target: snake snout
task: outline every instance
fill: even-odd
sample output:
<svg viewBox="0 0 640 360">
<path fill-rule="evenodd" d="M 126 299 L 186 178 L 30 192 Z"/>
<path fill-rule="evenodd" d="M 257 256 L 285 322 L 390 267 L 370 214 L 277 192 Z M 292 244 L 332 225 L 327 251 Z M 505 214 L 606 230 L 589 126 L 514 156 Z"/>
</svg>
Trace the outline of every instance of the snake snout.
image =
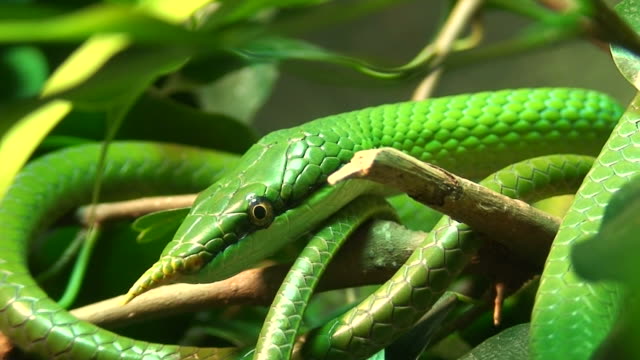
<svg viewBox="0 0 640 360">
<path fill-rule="evenodd" d="M 205 264 L 205 259 L 201 256 L 194 254 L 184 258 L 171 256 L 165 256 L 161 258 L 138 279 L 130 289 L 126 295 L 123 304 L 126 304 L 136 297 L 150 290 L 160 286 L 177 282 L 182 275 L 197 272 Z"/>
</svg>

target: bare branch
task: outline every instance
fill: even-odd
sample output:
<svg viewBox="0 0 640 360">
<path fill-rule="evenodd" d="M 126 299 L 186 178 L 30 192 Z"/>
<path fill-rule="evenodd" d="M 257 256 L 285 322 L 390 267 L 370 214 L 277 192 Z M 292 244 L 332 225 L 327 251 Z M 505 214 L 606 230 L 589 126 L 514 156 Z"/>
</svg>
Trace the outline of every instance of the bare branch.
<svg viewBox="0 0 640 360">
<path fill-rule="evenodd" d="M 110 220 L 125 218 L 135 218 L 152 212 L 191 206 L 196 198 L 197 194 L 189 194 L 185 195 L 162 196 L 139 198 L 140 199 L 98 204 L 94 206 L 90 205 L 82 207 L 78 210 L 77 215 L 80 222 L 86 226 L 89 226 L 89 215 L 94 211 L 93 215 L 97 223 L 101 223 Z"/>
<path fill-rule="evenodd" d="M 559 219 L 532 207 L 524 202 L 507 197 L 435 166 L 424 163 L 397 150 L 389 148 L 359 151 L 349 163 L 329 177 L 329 183 L 334 184 L 342 180 L 358 178 L 371 180 L 394 187 L 426 205 L 467 224 L 481 233 L 487 234 L 533 265 L 543 264 L 560 223 Z"/>
<path fill-rule="evenodd" d="M 160 287 L 141 295 L 126 305 L 122 305 L 123 295 L 73 310 L 72 314 L 78 318 L 92 322 L 104 327 L 118 326 L 141 320 L 235 304 L 269 305 L 289 269 L 287 264 L 248 270 L 226 280 L 214 283 L 193 285 L 177 284 Z M 360 230 L 348 241 L 327 270 L 319 286 L 320 291 L 381 283 L 387 280 L 406 259 L 427 234 L 411 231 L 396 223 L 380 220 L 372 223 L 372 225 Z"/>
<path fill-rule="evenodd" d="M 442 68 L 438 66 L 442 64 L 453 48 L 457 39 L 480 7 L 484 2 L 484 0 L 462 0 L 457 2 L 443 26 L 430 47 L 434 56 L 432 64 L 436 69 L 427 76 L 418 86 L 412 96 L 412 100 L 422 100 L 428 98 L 433 91 L 442 73 Z"/>
<path fill-rule="evenodd" d="M 0 331 L 0 360 L 8 360 L 11 352 L 13 350 L 13 346 L 8 337 L 7 337 L 2 333 Z"/>
</svg>

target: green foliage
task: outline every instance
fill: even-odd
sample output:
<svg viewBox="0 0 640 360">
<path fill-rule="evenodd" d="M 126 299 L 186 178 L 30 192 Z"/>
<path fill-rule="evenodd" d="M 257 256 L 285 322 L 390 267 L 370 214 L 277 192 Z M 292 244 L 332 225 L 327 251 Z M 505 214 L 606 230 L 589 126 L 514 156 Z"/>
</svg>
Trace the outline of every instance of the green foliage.
<svg viewBox="0 0 640 360">
<path fill-rule="evenodd" d="M 488 339 L 464 356 L 460 360 L 522 360 L 528 359 L 528 339 L 529 323 L 514 326 L 505 330 L 498 334 Z"/>
<path fill-rule="evenodd" d="M 598 235 L 584 242 L 577 244 L 573 250 L 573 262 L 578 273 L 585 278 L 594 281 L 610 280 L 622 282 L 633 288 L 640 290 L 640 281 L 637 276 L 637 263 L 633 257 L 627 254 L 635 254 L 640 248 L 637 238 L 640 225 L 640 175 L 636 177 L 616 193 L 608 205 Z"/>
<path fill-rule="evenodd" d="M 611 52 L 614 60 L 621 74 L 632 84 L 638 89 L 640 89 L 640 78 L 638 78 L 638 74 L 640 74 L 640 62 L 636 51 L 636 53 L 622 46 L 615 44 L 611 45 Z M 635 31 L 640 31 L 640 13 L 637 7 L 637 2 L 628 0 L 622 1 L 615 7 L 617 12 Z"/>
<path fill-rule="evenodd" d="M 177 229 L 180 224 L 189 212 L 190 208 L 181 208 L 177 209 L 174 209 L 156 212 L 142 216 L 135 220 L 132 225 L 133 230 L 139 232 L 136 240 L 140 243 L 145 243 L 170 239 Z"/>
<path fill-rule="evenodd" d="M 636 341 L 637 335 L 640 331 L 640 307 L 637 303 L 637 297 L 640 292 L 640 280 L 637 275 L 638 263 L 634 254 L 638 254 L 640 250 L 638 239 L 640 228 L 640 176 L 636 175 L 631 181 L 617 192 L 611 200 L 607 207 L 600 230 L 596 236 L 575 246 L 572 253 L 572 261 L 578 274 L 586 279 L 596 282 L 608 281 L 620 282 L 625 286 L 626 294 L 624 309 L 619 316 L 610 335 L 600 347 L 595 356 L 596 359 L 622 358 L 637 358 L 640 354 L 640 348 Z"/>
</svg>

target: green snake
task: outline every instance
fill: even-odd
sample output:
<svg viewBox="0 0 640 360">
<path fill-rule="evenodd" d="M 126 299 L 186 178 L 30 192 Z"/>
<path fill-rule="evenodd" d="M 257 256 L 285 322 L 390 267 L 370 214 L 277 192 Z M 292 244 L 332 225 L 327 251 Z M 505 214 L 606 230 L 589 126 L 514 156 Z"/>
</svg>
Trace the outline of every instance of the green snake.
<svg viewBox="0 0 640 360">
<path fill-rule="evenodd" d="M 432 100 L 385 105 L 327 117 L 265 136 L 243 156 L 238 164 L 219 178 L 220 167 L 228 167 L 231 158 L 188 148 L 133 143 L 112 145 L 103 176 L 104 197 L 123 196 L 123 187 L 137 195 L 203 190 L 185 220 L 158 260 L 129 290 L 128 300 L 154 287 L 175 282 L 210 282 L 228 278 L 276 252 L 280 247 L 331 221 L 331 217 L 360 196 L 386 192 L 380 186 L 365 182 L 348 181 L 332 187 L 325 185 L 327 176 L 345 164 L 359 150 L 388 146 L 475 180 L 517 161 L 545 154 L 595 154 L 603 143 L 622 112 L 614 100 L 600 93 L 576 89 L 521 89 L 452 96 Z M 72 148 L 40 158 L 25 168 L 0 204 L 0 329 L 24 350 L 49 358 L 225 358 L 238 355 L 234 349 L 201 349 L 148 343 L 126 338 L 78 320 L 57 306 L 38 286 L 29 273 L 26 262 L 28 242 L 42 228 L 78 204 L 88 203 L 96 172 L 95 160 L 100 147 Z M 416 251 L 396 276 L 373 295 L 344 316 L 315 331 L 304 351 L 306 357 L 363 358 L 390 343 L 399 335 L 393 329 L 407 330 L 442 290 L 473 252 L 474 241 L 457 241 L 461 228 L 446 218 L 441 230 L 431 232 L 429 243 Z M 624 129 L 628 146 L 640 143 L 637 133 Z M 593 350 L 602 335 L 585 340 Z M 597 179 L 608 189 L 616 189 L 606 186 L 609 176 Z M 539 299 L 534 315 L 543 313 Z M 548 298 L 566 296 L 563 289 Z M 621 136 L 617 129 L 609 144 Z M 562 231 L 555 243 L 564 244 Z M 555 246 L 550 257 L 558 253 Z"/>
</svg>

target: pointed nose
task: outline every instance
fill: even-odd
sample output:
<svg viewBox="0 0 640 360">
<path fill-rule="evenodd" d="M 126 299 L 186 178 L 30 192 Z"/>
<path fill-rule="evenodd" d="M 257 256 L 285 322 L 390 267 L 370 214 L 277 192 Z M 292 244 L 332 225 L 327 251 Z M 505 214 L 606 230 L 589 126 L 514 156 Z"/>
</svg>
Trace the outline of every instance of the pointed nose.
<svg viewBox="0 0 640 360">
<path fill-rule="evenodd" d="M 129 302 L 134 298 L 154 288 L 176 282 L 182 274 L 186 274 L 196 272 L 206 263 L 206 257 L 201 254 L 195 254 L 185 257 L 163 256 L 140 277 L 129 290 L 123 302 L 125 304 Z"/>
</svg>

